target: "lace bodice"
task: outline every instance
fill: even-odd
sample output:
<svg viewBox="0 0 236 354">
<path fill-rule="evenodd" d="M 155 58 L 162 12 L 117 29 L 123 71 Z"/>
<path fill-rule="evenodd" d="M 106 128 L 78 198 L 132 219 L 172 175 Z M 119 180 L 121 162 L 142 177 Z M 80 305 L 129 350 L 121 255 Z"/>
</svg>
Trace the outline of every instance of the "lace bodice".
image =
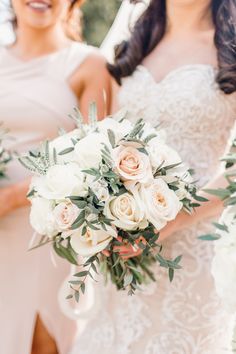
<svg viewBox="0 0 236 354">
<path fill-rule="evenodd" d="M 96 312 L 93 318 L 88 319 L 84 330 L 78 340 L 78 346 L 74 349 L 73 354 L 91 354 L 95 352 L 101 354 L 222 354 L 229 350 L 231 316 L 224 313 L 216 294 L 213 280 L 210 274 L 210 265 L 213 253 L 213 244 L 200 241 L 197 236 L 208 232 L 213 220 L 206 219 L 170 236 L 163 244 L 167 258 L 183 254 L 182 269 L 176 273 L 174 281 L 170 284 L 165 270 L 155 267 L 157 282 L 149 285 L 141 292 L 132 297 L 115 290 L 111 284 L 105 288 L 101 282 L 95 285 L 96 304 L 100 298 L 100 313 Z M 220 90 L 215 81 L 216 70 L 208 65 L 187 65 L 170 72 L 161 82 L 156 83 L 146 67 L 140 66 L 132 76 L 124 80 L 119 96 L 119 104 L 129 112 L 129 119 L 134 120 L 140 117 L 154 125 L 160 124 L 166 129 L 168 141 L 180 154 L 185 162 L 195 169 L 201 186 L 213 177 L 220 165 L 219 158 L 223 155 L 236 115 L 236 95 L 227 96 Z"/>
<path fill-rule="evenodd" d="M 215 80 L 216 71 L 211 65 L 201 65 L 195 64 L 183 66 L 170 72 L 161 82 L 156 83 L 149 71 L 143 66 L 139 66 L 132 77 L 125 79 L 123 86 L 120 92 L 119 100 L 121 107 L 125 106 L 130 113 L 130 119 L 136 119 L 140 116 L 154 125 L 161 124 L 162 127 L 166 129 L 169 143 L 180 153 L 182 157 L 190 166 L 196 170 L 197 176 L 203 185 L 216 171 L 217 166 L 219 166 L 219 157 L 223 154 L 230 130 L 236 117 L 236 96 L 232 95 L 226 96 L 219 88 Z"/>
</svg>

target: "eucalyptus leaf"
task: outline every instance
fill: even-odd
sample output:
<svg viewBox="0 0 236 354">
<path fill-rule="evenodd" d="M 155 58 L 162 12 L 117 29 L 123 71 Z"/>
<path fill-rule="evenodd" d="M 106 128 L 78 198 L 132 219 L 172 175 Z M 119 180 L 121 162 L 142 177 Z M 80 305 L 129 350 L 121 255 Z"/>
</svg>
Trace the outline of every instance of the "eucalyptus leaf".
<svg viewBox="0 0 236 354">
<path fill-rule="evenodd" d="M 172 282 L 174 278 L 174 269 L 173 268 L 169 268 L 169 278 L 170 282 Z"/>
<path fill-rule="evenodd" d="M 107 130 L 109 131 L 107 131 L 110 144 L 111 144 L 112 148 L 115 148 L 116 144 L 116 141 L 114 132 L 110 129 Z"/>
<path fill-rule="evenodd" d="M 220 236 L 216 234 L 205 234 L 207 235 L 199 236 L 198 239 L 205 241 L 215 241 L 220 239 Z"/>
<path fill-rule="evenodd" d="M 71 147 L 67 148 L 58 153 L 58 155 L 65 155 L 73 151 L 74 151 L 74 147 Z"/>
</svg>

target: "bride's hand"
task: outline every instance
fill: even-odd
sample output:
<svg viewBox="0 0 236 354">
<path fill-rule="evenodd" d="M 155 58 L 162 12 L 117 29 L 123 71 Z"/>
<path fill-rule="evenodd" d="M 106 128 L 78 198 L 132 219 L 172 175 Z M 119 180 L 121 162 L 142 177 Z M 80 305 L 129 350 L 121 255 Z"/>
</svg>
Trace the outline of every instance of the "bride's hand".
<svg viewBox="0 0 236 354">
<path fill-rule="evenodd" d="M 114 247 L 114 252 L 120 253 L 119 254 L 123 259 L 124 260 L 128 260 L 128 259 L 136 257 L 142 254 L 142 250 L 138 245 L 138 243 L 141 241 L 136 241 L 135 245 L 130 245 L 132 244 L 126 245 L 126 244 Z M 118 240 L 118 241 L 122 242 L 122 239 Z"/>
<path fill-rule="evenodd" d="M 27 200 L 26 196 L 29 186 L 29 180 L 25 180 L 25 181 L 14 184 L 0 189 L 0 217 L 2 217 L 6 215 L 12 211 L 18 208 L 28 205 L 29 203 Z"/>
<path fill-rule="evenodd" d="M 120 236 L 119 238 L 118 236 L 117 240 L 122 243 L 124 244 L 122 245 L 116 246 L 113 248 L 114 252 L 116 252 L 125 260 L 139 256 L 142 252 L 142 250 L 138 245 L 139 242 L 145 242 L 145 241 L 141 236 L 138 241 L 137 239 L 135 246 L 125 244 Z M 110 253 L 108 250 L 104 250 L 102 253 L 107 257 L 111 256 L 110 255 Z"/>
</svg>

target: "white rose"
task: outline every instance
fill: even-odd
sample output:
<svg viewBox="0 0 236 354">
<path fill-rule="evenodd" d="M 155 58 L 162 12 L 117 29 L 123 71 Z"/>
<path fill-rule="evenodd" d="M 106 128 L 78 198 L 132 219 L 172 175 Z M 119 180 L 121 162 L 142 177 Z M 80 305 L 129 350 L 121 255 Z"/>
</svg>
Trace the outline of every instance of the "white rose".
<svg viewBox="0 0 236 354">
<path fill-rule="evenodd" d="M 105 182 L 100 181 L 96 181 L 89 184 L 90 189 L 91 189 L 98 199 L 100 201 L 104 202 L 108 200 L 109 196 L 109 191 Z"/>
<path fill-rule="evenodd" d="M 104 142 L 109 148 L 110 146 L 108 139 L 103 134 L 97 133 L 91 133 L 79 141 L 75 146 L 75 155 L 76 161 L 82 169 L 97 168 L 98 168 L 102 160 L 102 155 L 101 150 L 105 147 L 103 146 Z"/>
<path fill-rule="evenodd" d="M 158 139 L 160 138 L 154 138 L 148 143 L 147 150 L 150 156 L 151 163 L 152 165 L 155 169 L 161 165 L 164 167 L 179 163 L 181 163 L 181 159 L 178 153 L 167 145 L 163 143 Z"/>
<path fill-rule="evenodd" d="M 55 220 L 55 224 L 58 230 L 58 231 L 62 232 L 69 229 L 79 215 L 80 211 L 77 206 L 70 202 L 62 202 L 56 206 L 53 211 L 53 213 Z"/>
<path fill-rule="evenodd" d="M 147 227 L 148 225 L 140 199 L 138 193 L 136 197 L 129 193 L 125 193 L 119 196 L 110 198 L 107 202 L 104 209 L 104 213 L 107 217 L 109 219 L 113 220 L 113 223 L 115 226 L 124 230 L 132 230 L 143 229 Z"/>
<path fill-rule="evenodd" d="M 150 161 L 148 156 L 144 153 L 140 151 L 136 148 L 131 146 L 120 146 L 114 149 L 113 152 L 115 167 L 117 172 L 125 183 L 127 188 L 138 183 L 147 183 L 154 179 L 153 178 Z"/>
<path fill-rule="evenodd" d="M 174 220 L 181 209 L 182 208 L 182 204 L 179 200 L 174 191 L 171 190 L 163 179 L 159 178 L 154 180 L 152 184 L 148 186 L 141 185 L 140 190 L 140 194 L 142 202 L 145 207 L 145 211 L 147 220 L 151 222 L 158 231 L 159 231 L 166 225 L 168 221 Z"/>
<path fill-rule="evenodd" d="M 113 238 L 116 238 L 117 236 L 116 230 L 109 226 L 106 226 L 107 230 L 108 231 L 106 231 L 102 229 L 97 230 L 93 230 L 87 227 L 87 231 L 85 235 L 82 235 L 82 228 L 79 229 L 74 232 L 73 233 L 71 237 L 71 245 L 77 254 L 85 257 L 89 257 L 94 255 L 102 251 L 106 248 Z"/>
<path fill-rule="evenodd" d="M 55 199 L 57 200 L 64 199 L 69 196 L 74 195 L 81 196 L 85 196 L 87 192 L 87 186 L 85 182 L 85 174 L 81 172 L 81 171 L 77 165 L 73 163 L 74 164 L 60 165 L 55 165 L 49 168 L 45 176 L 38 176 L 33 178 L 31 186 L 37 191 L 39 195 L 47 199 Z"/>
<path fill-rule="evenodd" d="M 116 143 L 120 140 L 124 138 L 132 129 L 132 125 L 130 121 L 126 119 L 122 120 L 124 121 L 119 122 L 114 119 L 110 118 L 107 118 L 99 122 L 98 123 L 99 131 L 105 135 L 108 136 L 108 130 L 112 130 L 115 136 L 115 139 Z"/>
<path fill-rule="evenodd" d="M 55 224 L 55 220 L 53 214 L 53 202 L 50 201 L 39 197 L 34 197 L 36 198 L 32 198 L 31 202 L 32 204 L 30 214 L 30 221 L 31 225 L 35 231 L 41 235 L 45 235 L 49 237 L 52 237 L 58 234 L 58 232 Z"/>
</svg>

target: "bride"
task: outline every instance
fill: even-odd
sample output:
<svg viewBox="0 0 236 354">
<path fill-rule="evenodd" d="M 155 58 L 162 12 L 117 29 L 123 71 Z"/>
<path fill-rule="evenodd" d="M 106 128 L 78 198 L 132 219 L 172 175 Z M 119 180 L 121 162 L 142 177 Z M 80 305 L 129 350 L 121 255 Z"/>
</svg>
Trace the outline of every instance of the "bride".
<svg viewBox="0 0 236 354">
<path fill-rule="evenodd" d="M 214 187 L 221 184 L 219 160 L 223 153 L 236 117 L 236 9 L 235 0 L 152 0 L 134 26 L 129 40 L 123 42 L 117 47 L 114 64 L 109 65 L 109 71 L 120 85 L 115 98 L 114 107 L 126 107 L 130 113 L 130 120 L 142 117 L 149 122 L 156 125 L 160 123 L 166 129 L 169 142 L 196 171 L 196 178 L 202 188 L 209 186 Z M 79 338 L 73 354 L 160 354 L 221 354 L 230 350 L 228 333 L 232 317 L 225 313 L 216 295 L 210 269 L 213 251 L 213 246 L 198 239 L 199 235 L 207 233 L 212 220 L 216 219 L 222 207 L 220 202 L 213 198 L 192 216 L 182 215 L 162 232 L 164 250 L 169 258 L 183 254 L 182 268 L 176 275 L 174 281 L 170 283 L 165 272 L 157 267 L 156 272 L 157 282 L 132 297 L 117 291 L 110 285 L 103 287 L 100 283 L 95 285 L 96 298 L 93 315 L 84 320 Z"/>
</svg>

